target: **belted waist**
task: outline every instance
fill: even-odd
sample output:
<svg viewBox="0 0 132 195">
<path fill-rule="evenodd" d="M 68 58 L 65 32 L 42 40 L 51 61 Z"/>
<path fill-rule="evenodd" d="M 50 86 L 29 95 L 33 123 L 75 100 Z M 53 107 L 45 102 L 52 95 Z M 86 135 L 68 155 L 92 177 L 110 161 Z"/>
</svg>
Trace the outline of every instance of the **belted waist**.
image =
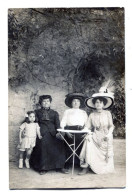
<svg viewBox="0 0 132 195">
<path fill-rule="evenodd" d="M 72 126 L 65 126 L 64 129 L 67 130 L 81 130 L 85 127 L 84 126 L 76 125 Z"/>
</svg>

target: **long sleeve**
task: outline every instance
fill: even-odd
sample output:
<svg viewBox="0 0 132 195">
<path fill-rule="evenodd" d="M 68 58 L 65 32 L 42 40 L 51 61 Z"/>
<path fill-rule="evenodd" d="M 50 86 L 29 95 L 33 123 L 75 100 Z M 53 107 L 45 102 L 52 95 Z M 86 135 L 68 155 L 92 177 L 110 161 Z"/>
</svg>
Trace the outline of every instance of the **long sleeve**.
<svg viewBox="0 0 132 195">
<path fill-rule="evenodd" d="M 84 118 L 84 122 L 85 126 L 87 126 L 88 118 L 88 116 L 86 112 L 85 111 Z"/>
<path fill-rule="evenodd" d="M 56 129 L 60 128 L 60 124 L 59 115 L 56 111 L 55 114 L 55 129 Z"/>
<path fill-rule="evenodd" d="M 87 116 L 87 120 L 86 125 L 88 131 L 88 135 L 91 135 L 92 133 L 91 129 L 92 131 L 92 124 L 91 113 L 88 118 Z"/>
<path fill-rule="evenodd" d="M 67 119 L 67 111 L 64 112 L 60 125 L 62 129 L 63 128 L 64 130 L 65 125 L 66 127 Z"/>
<path fill-rule="evenodd" d="M 92 130 L 92 114 L 90 114 L 87 121 L 87 128 L 90 130 Z"/>
<path fill-rule="evenodd" d="M 84 130 L 88 130 L 87 124 L 88 122 L 88 116 L 86 112 L 84 114 Z"/>
<path fill-rule="evenodd" d="M 36 131 L 39 138 L 40 138 L 41 134 L 40 133 L 40 128 L 37 122 L 36 125 Z"/>
<path fill-rule="evenodd" d="M 108 129 L 109 127 L 109 134 L 112 133 L 113 133 L 114 127 L 111 113 L 108 111 L 108 118 L 109 124 Z"/>
</svg>

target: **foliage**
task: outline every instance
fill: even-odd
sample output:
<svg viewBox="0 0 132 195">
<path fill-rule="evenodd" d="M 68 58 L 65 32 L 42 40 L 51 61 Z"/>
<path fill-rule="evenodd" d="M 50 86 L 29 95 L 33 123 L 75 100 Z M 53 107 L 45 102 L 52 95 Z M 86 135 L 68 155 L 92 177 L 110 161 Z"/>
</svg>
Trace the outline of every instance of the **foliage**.
<svg viewBox="0 0 132 195">
<path fill-rule="evenodd" d="M 37 86 L 36 82 L 43 84 L 43 87 L 47 86 L 58 87 L 65 90 L 68 92 L 84 92 L 89 96 L 98 91 L 104 81 L 111 77 L 115 84 L 115 103 L 111 111 L 112 111 L 115 127 L 115 136 L 125 136 L 125 132 L 124 128 L 125 124 L 125 101 L 124 86 L 121 81 L 124 77 L 124 11 L 122 8 L 93 8 L 89 9 L 85 8 L 55 8 L 53 9 L 9 9 L 8 19 L 9 51 L 9 84 L 12 89 L 17 91 L 19 87 L 23 87 L 29 84 L 33 87 Z"/>
<path fill-rule="evenodd" d="M 123 79 L 124 77 L 124 69 L 119 67 L 122 65 L 118 62 L 120 61 L 123 62 L 124 60 L 124 55 L 118 53 L 118 58 L 115 57 L 114 61 L 110 58 L 105 59 L 100 56 L 99 58 L 96 57 L 96 53 L 94 53 L 94 54 L 82 60 L 77 69 L 75 72 L 74 77 L 73 83 L 74 91 L 80 92 L 84 92 L 89 97 L 93 94 L 98 92 L 103 83 L 103 82 L 107 81 L 110 77 L 114 82 L 115 89 L 114 94 L 115 98 L 113 107 L 110 109 L 113 117 L 113 122 L 115 126 L 114 135 L 116 137 L 125 137 L 125 95 Z M 105 70 L 104 63 L 106 59 L 108 64 L 107 66 L 106 66 L 108 70 L 111 66 L 114 69 L 110 72 Z M 88 114 L 93 111 L 91 110 L 93 109 L 87 109 Z M 118 64 L 118 66 L 113 64 L 113 62 Z"/>
<path fill-rule="evenodd" d="M 115 102 L 112 108 L 111 108 L 113 115 L 113 120 L 115 127 L 114 136 L 116 137 L 120 136 L 118 137 L 125 137 L 125 93 L 123 85 L 124 87 L 124 85 L 119 77 L 116 79 L 116 83 L 115 98 Z"/>
</svg>

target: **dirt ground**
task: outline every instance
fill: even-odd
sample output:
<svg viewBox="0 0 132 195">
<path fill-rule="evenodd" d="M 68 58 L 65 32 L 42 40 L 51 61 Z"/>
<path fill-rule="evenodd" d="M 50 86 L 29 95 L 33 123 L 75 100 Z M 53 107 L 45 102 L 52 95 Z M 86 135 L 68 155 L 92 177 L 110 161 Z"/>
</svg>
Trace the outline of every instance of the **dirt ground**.
<svg viewBox="0 0 132 195">
<path fill-rule="evenodd" d="M 75 168 L 74 176 L 70 173 L 71 174 L 64 174 L 53 171 L 49 171 L 44 175 L 40 175 L 36 172 L 34 170 L 30 169 L 23 168 L 22 170 L 18 168 L 18 163 L 16 162 L 10 162 L 9 173 L 9 185 L 10 189 L 36 189 L 63 188 L 80 188 L 116 188 L 125 187 L 126 179 L 126 147 L 125 140 L 123 139 L 114 139 L 114 152 L 115 172 L 111 174 L 101 175 L 94 174 L 94 173 L 90 171 L 90 172 L 85 175 L 81 176 L 77 175 L 80 169 L 79 168 Z"/>
</svg>

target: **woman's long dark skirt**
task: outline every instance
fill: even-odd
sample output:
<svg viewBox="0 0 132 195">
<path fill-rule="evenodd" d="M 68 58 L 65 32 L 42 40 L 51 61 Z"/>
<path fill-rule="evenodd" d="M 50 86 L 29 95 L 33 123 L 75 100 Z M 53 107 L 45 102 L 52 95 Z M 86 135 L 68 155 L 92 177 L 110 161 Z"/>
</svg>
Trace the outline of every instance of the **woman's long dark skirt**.
<svg viewBox="0 0 132 195">
<path fill-rule="evenodd" d="M 36 142 L 36 146 L 34 147 L 32 155 L 31 154 L 30 164 L 35 170 L 39 171 L 44 170 L 48 170 L 55 169 L 64 168 L 65 160 L 65 150 L 64 143 L 63 141 L 58 139 L 54 136 L 51 135 L 50 132 L 46 132 L 46 133 L 42 139 L 41 140 L 37 138 Z"/>
</svg>

